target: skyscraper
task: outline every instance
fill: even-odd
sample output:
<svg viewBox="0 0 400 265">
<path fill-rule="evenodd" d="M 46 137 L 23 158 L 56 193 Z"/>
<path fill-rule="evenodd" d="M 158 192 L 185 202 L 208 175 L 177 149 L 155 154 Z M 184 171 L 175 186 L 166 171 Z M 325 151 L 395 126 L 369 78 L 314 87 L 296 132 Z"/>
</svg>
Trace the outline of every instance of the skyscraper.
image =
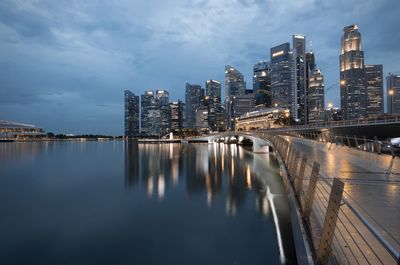
<svg viewBox="0 0 400 265">
<path fill-rule="evenodd" d="M 129 90 L 125 90 L 124 93 L 124 105 L 125 109 L 124 118 L 124 135 L 127 137 L 133 137 L 138 135 L 139 133 L 139 96 L 137 96 Z"/>
<path fill-rule="evenodd" d="M 365 65 L 366 82 L 367 96 L 367 115 L 370 116 L 379 115 L 384 113 L 383 96 L 383 65 Z"/>
<path fill-rule="evenodd" d="M 226 95 L 225 102 L 226 116 L 225 120 L 226 120 L 227 129 L 233 129 L 234 125 L 233 100 L 234 97 L 240 95 L 244 95 L 246 90 L 246 84 L 243 75 L 238 70 L 228 64 L 225 68 L 225 79 Z"/>
<path fill-rule="evenodd" d="M 359 33 L 357 25 L 351 25 L 343 28 L 344 34 L 341 40 L 340 71 L 340 80 L 341 106 L 344 119 L 354 119 L 367 117 L 367 95 L 365 78 L 364 55 L 361 45 L 361 34 Z"/>
<path fill-rule="evenodd" d="M 225 77 L 226 93 L 226 97 L 228 97 L 238 95 L 243 95 L 245 94 L 246 86 L 242 73 L 233 67 L 229 65 L 228 65 L 226 66 L 225 67 Z"/>
<path fill-rule="evenodd" d="M 387 77 L 387 105 L 388 113 L 391 114 L 400 114 L 400 75 L 396 75 L 388 73 L 390 74 Z"/>
<path fill-rule="evenodd" d="M 171 108 L 170 110 L 169 99 L 169 95 L 168 91 L 164 90 L 156 90 L 155 98 L 156 102 L 156 107 L 160 112 L 160 122 L 159 127 L 160 129 L 158 134 L 161 136 L 165 136 L 166 134 L 170 132 Z"/>
<path fill-rule="evenodd" d="M 301 35 L 293 35 L 293 60 L 292 64 L 293 68 L 292 97 L 292 114 L 293 118 L 297 120 L 302 124 L 306 124 L 308 115 L 307 112 L 307 104 L 306 69 L 306 50 L 305 37 Z"/>
<path fill-rule="evenodd" d="M 290 43 L 285 43 L 272 48 L 271 48 L 270 52 L 271 60 L 271 89 L 272 107 L 280 107 L 290 109 L 292 101 L 292 74 L 291 67 L 292 55 L 290 51 Z"/>
<path fill-rule="evenodd" d="M 187 83 L 186 82 L 185 98 L 186 116 L 186 128 L 195 128 L 196 126 L 196 111 L 201 105 L 204 95 L 204 89 L 202 89 L 200 85 L 194 85 Z"/>
<path fill-rule="evenodd" d="M 315 68 L 309 75 L 308 100 L 308 122 L 311 123 L 324 122 L 324 104 L 325 106 L 324 97 L 324 77 L 322 73 L 319 68 Z"/>
<path fill-rule="evenodd" d="M 254 65 L 253 70 L 253 89 L 255 96 L 255 104 L 258 106 L 263 106 L 269 108 L 272 106 L 271 99 L 271 67 L 269 62 L 265 61 L 259 61 Z"/>
<path fill-rule="evenodd" d="M 141 133 L 145 135 L 152 136 L 159 136 L 160 132 L 160 110 L 157 106 L 155 97 L 153 91 L 149 90 L 144 93 L 141 97 Z"/>
<path fill-rule="evenodd" d="M 171 117 L 170 121 L 171 123 L 170 128 L 171 126 L 171 131 L 174 133 L 178 133 L 182 131 L 184 124 L 184 104 L 182 101 L 178 100 L 178 101 L 170 103 Z"/>
<path fill-rule="evenodd" d="M 208 109 L 208 124 L 209 128 L 213 131 L 218 131 L 222 130 L 223 121 L 224 117 L 223 114 L 223 110 L 221 102 L 221 84 L 219 81 L 215 80 L 207 80 L 206 83 L 206 98 Z"/>
</svg>

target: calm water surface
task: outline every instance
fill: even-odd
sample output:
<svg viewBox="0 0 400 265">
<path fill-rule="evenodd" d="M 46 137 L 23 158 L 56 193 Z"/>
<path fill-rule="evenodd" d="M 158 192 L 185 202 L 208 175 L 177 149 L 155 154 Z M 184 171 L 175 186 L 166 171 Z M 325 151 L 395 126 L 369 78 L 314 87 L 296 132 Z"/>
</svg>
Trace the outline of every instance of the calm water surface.
<svg viewBox="0 0 400 265">
<path fill-rule="evenodd" d="M 61 142 L 51 143 L 40 142 L 36 143 L 0 143 L 0 264 L 253 264 L 296 264 L 289 220 L 288 206 L 277 162 L 272 154 L 255 154 L 235 145 L 211 144 L 140 144 L 129 142 Z"/>
</svg>

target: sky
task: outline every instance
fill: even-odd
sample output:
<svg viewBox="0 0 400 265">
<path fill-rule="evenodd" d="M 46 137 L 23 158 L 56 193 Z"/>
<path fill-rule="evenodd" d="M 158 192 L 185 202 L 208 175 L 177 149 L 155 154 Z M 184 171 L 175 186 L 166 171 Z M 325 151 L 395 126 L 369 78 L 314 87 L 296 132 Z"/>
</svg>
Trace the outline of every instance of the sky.
<svg viewBox="0 0 400 265">
<path fill-rule="evenodd" d="M 362 43 L 366 64 L 383 64 L 384 73 L 400 73 L 400 1 L 396 0 L 232 0 L 193 1 L 187 0 L 154 0 L 138 1 L 132 0 L 74 1 L 0 0 L 0 119 L 33 124 L 55 133 L 96 134 L 123 135 L 123 92 L 126 88 L 139 95 L 146 90 L 164 89 L 169 91 L 171 100 L 184 99 L 185 82 L 204 86 L 206 79 L 224 80 L 224 65 L 232 65 L 244 74 L 248 89 L 252 87 L 252 67 L 258 60 L 269 60 L 271 47 L 291 41 L 293 33 L 306 35 L 307 48 L 315 53 L 317 65 L 325 75 L 325 88 L 338 83 L 340 44 L 343 27 L 352 24 L 358 24 L 362 37 Z M 325 92 L 325 101 L 340 107 L 340 93 L 337 85 Z M 222 89 L 224 95 L 225 85 Z"/>
</svg>

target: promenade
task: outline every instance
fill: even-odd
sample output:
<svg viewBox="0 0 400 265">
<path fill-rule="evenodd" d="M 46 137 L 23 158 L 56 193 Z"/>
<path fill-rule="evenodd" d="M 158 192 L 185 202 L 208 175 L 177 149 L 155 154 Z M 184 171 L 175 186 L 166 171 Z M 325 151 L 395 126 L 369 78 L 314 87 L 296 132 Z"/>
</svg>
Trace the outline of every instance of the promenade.
<svg viewBox="0 0 400 265">
<path fill-rule="evenodd" d="M 320 178 L 325 181 L 318 180 L 313 207 L 310 218 L 310 222 L 314 243 L 318 247 L 322 230 L 323 222 L 329 197 L 330 185 L 334 177 L 345 183 L 343 197 L 346 203 L 342 205 L 339 213 L 333 248 L 337 263 L 364 264 L 398 264 L 388 253 L 387 249 L 381 241 L 377 239 L 376 235 L 380 236 L 396 251 L 400 251 L 400 161 L 399 157 L 393 158 L 389 155 L 369 153 L 344 146 L 293 137 L 285 136 L 284 138 L 297 150 L 307 157 L 307 163 L 303 193 L 307 190 L 307 178 L 311 173 L 311 163 L 314 161 L 320 164 Z M 368 229 L 365 223 L 376 229 L 375 235 Z M 359 213 L 364 219 L 363 223 L 354 212 Z"/>
</svg>

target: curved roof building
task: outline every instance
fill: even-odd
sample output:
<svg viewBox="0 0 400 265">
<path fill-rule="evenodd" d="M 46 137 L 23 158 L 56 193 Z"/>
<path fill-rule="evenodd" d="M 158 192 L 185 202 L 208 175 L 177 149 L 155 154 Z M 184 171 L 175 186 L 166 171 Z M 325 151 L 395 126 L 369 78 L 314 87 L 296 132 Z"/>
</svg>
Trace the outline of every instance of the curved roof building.
<svg viewBox="0 0 400 265">
<path fill-rule="evenodd" d="M 21 136 L 36 135 L 45 133 L 44 132 L 44 130 L 33 125 L 15 122 L 10 121 L 0 120 L 0 138 L 11 138 Z"/>
</svg>

